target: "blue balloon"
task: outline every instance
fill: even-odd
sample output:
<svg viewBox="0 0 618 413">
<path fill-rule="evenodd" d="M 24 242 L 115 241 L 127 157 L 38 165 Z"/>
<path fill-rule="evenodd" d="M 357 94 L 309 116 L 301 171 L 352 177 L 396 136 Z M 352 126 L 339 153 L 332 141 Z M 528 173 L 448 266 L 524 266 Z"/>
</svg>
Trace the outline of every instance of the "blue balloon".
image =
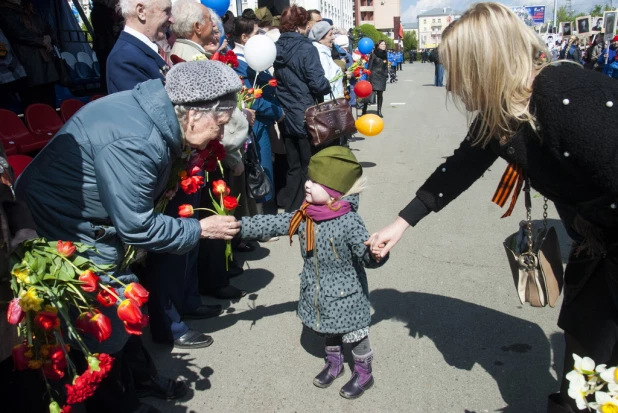
<svg viewBox="0 0 618 413">
<path fill-rule="evenodd" d="M 361 39 L 360 40 L 358 44 L 358 49 L 361 54 L 365 54 L 366 55 L 371 53 L 374 48 L 374 42 L 369 38 L 366 37 Z"/>
<path fill-rule="evenodd" d="M 210 8 L 214 10 L 217 14 L 218 15 L 222 17 L 226 13 L 229 8 L 230 4 L 230 0 L 201 0 L 201 3 L 205 6 Z"/>
</svg>

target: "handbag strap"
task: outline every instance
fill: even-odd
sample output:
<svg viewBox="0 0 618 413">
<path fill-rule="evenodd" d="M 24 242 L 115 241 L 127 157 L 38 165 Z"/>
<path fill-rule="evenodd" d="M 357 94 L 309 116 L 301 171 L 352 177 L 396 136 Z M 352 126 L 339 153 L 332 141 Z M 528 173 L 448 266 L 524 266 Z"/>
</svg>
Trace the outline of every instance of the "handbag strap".
<svg viewBox="0 0 618 413">
<path fill-rule="evenodd" d="M 524 187 L 526 215 L 528 236 L 528 246 L 529 248 L 528 252 L 532 252 L 533 248 L 532 216 L 531 196 L 530 193 L 531 187 L 529 178 L 526 175 Z M 544 196 L 543 215 L 543 223 L 545 232 L 547 231 L 548 205 L 548 198 Z"/>
</svg>

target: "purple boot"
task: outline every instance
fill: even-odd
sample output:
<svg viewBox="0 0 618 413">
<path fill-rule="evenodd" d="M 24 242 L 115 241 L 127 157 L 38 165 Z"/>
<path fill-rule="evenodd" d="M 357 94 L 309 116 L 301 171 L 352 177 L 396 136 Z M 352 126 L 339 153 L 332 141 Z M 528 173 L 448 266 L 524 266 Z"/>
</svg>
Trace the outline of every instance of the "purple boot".
<svg viewBox="0 0 618 413">
<path fill-rule="evenodd" d="M 313 384 L 318 387 L 323 388 L 327 388 L 339 377 L 343 374 L 343 352 L 341 346 L 326 346 L 325 349 L 326 355 L 325 359 L 326 363 L 323 369 L 314 379 Z"/>
<path fill-rule="evenodd" d="M 365 390 L 369 389 L 374 383 L 371 366 L 373 358 L 373 351 L 370 351 L 367 355 L 359 356 L 352 352 L 354 359 L 354 371 L 350 380 L 340 389 L 340 396 L 349 399 L 355 399 L 361 396 Z"/>
</svg>

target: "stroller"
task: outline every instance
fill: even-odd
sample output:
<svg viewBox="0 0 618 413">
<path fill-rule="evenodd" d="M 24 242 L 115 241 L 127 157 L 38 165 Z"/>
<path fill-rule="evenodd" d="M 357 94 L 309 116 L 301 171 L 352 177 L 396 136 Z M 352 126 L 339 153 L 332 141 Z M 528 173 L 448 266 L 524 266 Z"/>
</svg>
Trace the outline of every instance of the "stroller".
<svg viewBox="0 0 618 413">
<path fill-rule="evenodd" d="M 388 75 L 390 84 L 391 83 L 393 83 L 397 82 L 397 64 L 395 63 L 393 63 L 389 65 Z"/>
</svg>

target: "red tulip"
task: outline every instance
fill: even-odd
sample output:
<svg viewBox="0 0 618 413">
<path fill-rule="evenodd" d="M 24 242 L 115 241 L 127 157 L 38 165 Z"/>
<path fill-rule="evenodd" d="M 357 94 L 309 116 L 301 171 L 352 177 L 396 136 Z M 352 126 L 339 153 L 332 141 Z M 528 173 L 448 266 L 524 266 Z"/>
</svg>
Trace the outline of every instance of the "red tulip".
<svg viewBox="0 0 618 413">
<path fill-rule="evenodd" d="M 268 85 L 272 87 L 276 87 L 277 85 L 277 80 L 273 78 L 269 80 Z"/>
<path fill-rule="evenodd" d="M 131 283 L 125 288 L 124 297 L 134 300 L 140 307 L 148 301 L 149 293 L 141 284 L 137 283 Z"/>
<path fill-rule="evenodd" d="M 57 243 L 57 252 L 61 255 L 65 257 L 70 257 L 75 253 L 76 249 L 72 242 L 68 241 L 64 242 L 59 240 Z"/>
<path fill-rule="evenodd" d="M 29 358 L 24 354 L 30 350 L 27 345 L 24 343 L 14 346 L 12 350 L 12 356 L 14 364 L 15 369 L 22 371 L 28 369 Z"/>
<path fill-rule="evenodd" d="M 188 204 L 183 204 L 178 207 L 178 214 L 180 218 L 188 218 L 193 216 L 194 215 L 194 211 L 192 205 Z"/>
<path fill-rule="evenodd" d="M 59 380 L 63 378 L 65 373 L 64 372 L 64 371 L 57 367 L 57 366 L 50 362 L 45 362 L 42 368 L 43 373 L 47 379 L 52 380 Z"/>
<path fill-rule="evenodd" d="M 141 330 L 148 324 L 149 317 L 144 315 L 140 322 L 135 324 L 124 321 L 124 326 L 127 333 L 134 335 L 139 335 L 143 334 Z"/>
<path fill-rule="evenodd" d="M 140 324 L 142 320 L 143 316 L 141 311 L 137 302 L 131 299 L 126 299 L 120 303 L 117 310 L 117 314 L 120 320 L 124 321 L 131 324 Z"/>
<path fill-rule="evenodd" d="M 81 285 L 82 290 L 86 292 L 95 292 L 98 288 L 98 283 L 100 282 L 100 278 L 96 274 L 90 270 L 86 270 L 78 277 L 79 281 L 85 283 Z"/>
<path fill-rule="evenodd" d="M 231 196 L 225 196 L 223 199 L 223 205 L 226 210 L 231 211 L 235 209 L 238 206 L 238 202 L 236 198 Z"/>
<path fill-rule="evenodd" d="M 104 315 L 99 313 L 93 316 L 88 322 L 89 328 L 88 332 L 94 336 L 100 343 L 106 340 L 110 337 L 112 330 L 111 322 L 109 318 Z"/>
<path fill-rule="evenodd" d="M 251 89 L 248 89 L 247 93 L 251 95 L 254 94 L 254 90 L 255 92 L 254 88 L 249 88 Z"/>
<path fill-rule="evenodd" d="M 90 312 L 84 312 L 86 313 L 81 313 L 78 317 L 76 321 L 76 328 L 80 331 L 84 333 L 89 333 L 91 328 L 90 321 L 94 315 Z"/>
<path fill-rule="evenodd" d="M 46 331 L 49 331 L 55 328 L 60 328 L 60 321 L 56 313 L 45 311 L 41 311 L 35 316 L 34 320 L 34 324 L 38 327 Z"/>
<path fill-rule="evenodd" d="M 24 319 L 26 314 L 21 307 L 19 303 L 19 298 L 15 298 L 10 301 L 7 312 L 7 320 L 10 324 L 15 325 L 19 324 Z"/>
<path fill-rule="evenodd" d="M 217 180 L 212 182 L 212 190 L 214 194 L 218 195 L 222 195 L 226 196 L 230 193 L 230 189 L 227 186 L 224 180 Z"/>
<path fill-rule="evenodd" d="M 98 302 L 105 307 L 110 307 L 114 305 L 117 301 L 116 295 L 117 295 L 116 291 L 115 289 L 111 287 L 106 287 L 113 292 L 115 295 L 104 289 L 100 290 L 96 297 Z"/>
</svg>

